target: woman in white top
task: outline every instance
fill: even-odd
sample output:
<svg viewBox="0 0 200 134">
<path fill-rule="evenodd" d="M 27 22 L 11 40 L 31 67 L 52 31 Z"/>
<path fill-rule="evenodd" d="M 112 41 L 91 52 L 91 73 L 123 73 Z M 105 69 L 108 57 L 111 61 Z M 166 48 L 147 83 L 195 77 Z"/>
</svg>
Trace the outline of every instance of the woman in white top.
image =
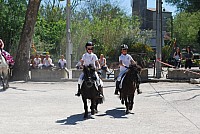
<svg viewBox="0 0 200 134">
<path fill-rule="evenodd" d="M 176 49 L 176 53 L 175 51 L 173 58 L 174 56 L 175 61 L 174 65 L 176 68 L 180 68 L 180 64 L 182 59 L 182 53 L 180 52 L 180 48 L 178 46 Z"/>
<path fill-rule="evenodd" d="M 92 65 L 94 65 L 92 66 L 96 69 L 99 69 L 100 67 L 100 63 L 99 65 L 98 59 L 96 55 L 96 54 L 93 53 L 94 46 L 92 42 L 87 42 L 85 46 L 87 52 L 84 54 L 83 55 L 81 61 L 80 59 L 81 65 L 87 66 Z M 97 83 L 98 89 L 101 94 L 100 98 L 101 96 L 102 98 L 103 92 L 102 90 L 101 92 L 102 86 L 103 88 L 103 83 L 101 79 L 99 77 L 96 71 L 95 73 L 97 80 L 96 79 Z M 83 79 L 84 73 L 82 72 L 79 78 L 78 83 L 78 90 L 77 94 L 74 95 L 79 96 L 80 96 L 81 92 L 80 91 L 81 85 L 83 81 Z"/>
<path fill-rule="evenodd" d="M 100 56 L 99 62 L 102 70 L 108 71 L 107 66 L 106 59 L 102 53 Z"/>
</svg>

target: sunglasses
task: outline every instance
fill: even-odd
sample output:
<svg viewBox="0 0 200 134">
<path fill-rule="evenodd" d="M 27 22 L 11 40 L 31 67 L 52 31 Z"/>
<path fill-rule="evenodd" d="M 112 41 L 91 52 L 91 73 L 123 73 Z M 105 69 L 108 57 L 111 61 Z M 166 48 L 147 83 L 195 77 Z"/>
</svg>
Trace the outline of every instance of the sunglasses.
<svg viewBox="0 0 200 134">
<path fill-rule="evenodd" d="M 87 48 L 87 50 L 93 50 L 93 48 Z"/>
<path fill-rule="evenodd" d="M 123 51 L 127 51 L 127 49 L 122 49 Z"/>
</svg>

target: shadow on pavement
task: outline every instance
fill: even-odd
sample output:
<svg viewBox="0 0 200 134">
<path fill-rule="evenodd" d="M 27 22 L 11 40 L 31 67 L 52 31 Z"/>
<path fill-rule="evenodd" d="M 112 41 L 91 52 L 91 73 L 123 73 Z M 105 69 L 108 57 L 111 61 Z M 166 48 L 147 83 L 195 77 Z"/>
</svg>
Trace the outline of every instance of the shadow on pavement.
<svg viewBox="0 0 200 134">
<path fill-rule="evenodd" d="M 95 119 L 93 118 L 92 118 L 89 114 L 87 119 L 85 119 L 83 118 L 83 114 L 78 114 L 70 116 L 65 119 L 57 120 L 56 123 L 60 123 L 62 125 L 74 125 L 79 124 L 76 122 L 83 121 L 89 119 Z"/>
<path fill-rule="evenodd" d="M 95 115 L 98 116 L 107 116 L 107 115 L 112 117 L 113 118 L 127 118 L 126 115 L 129 115 L 125 113 L 125 107 L 120 107 L 118 108 L 117 108 L 109 110 L 106 111 L 105 114 Z M 128 113 L 131 114 L 135 114 L 133 113 Z"/>
</svg>

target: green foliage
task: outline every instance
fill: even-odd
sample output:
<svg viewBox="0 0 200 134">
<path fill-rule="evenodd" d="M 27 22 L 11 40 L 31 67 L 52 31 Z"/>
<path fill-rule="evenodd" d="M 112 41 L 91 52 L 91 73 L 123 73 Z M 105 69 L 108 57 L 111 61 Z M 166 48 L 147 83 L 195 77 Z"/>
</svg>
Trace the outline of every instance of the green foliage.
<svg viewBox="0 0 200 134">
<path fill-rule="evenodd" d="M 195 12 L 200 10 L 200 1 L 198 0 L 165 0 L 165 2 L 169 3 L 176 6 L 180 11 Z"/>
<path fill-rule="evenodd" d="M 6 0 L 1 0 L 0 3 L 0 38 L 4 41 L 5 45 L 5 49 L 10 52 L 10 53 L 15 55 L 15 54 L 21 33 L 23 25 L 25 18 L 25 14 L 27 6 L 26 0 L 12 0 L 4 1 Z"/>
<path fill-rule="evenodd" d="M 186 47 L 188 45 L 192 46 L 192 48 L 197 48 L 195 49 L 200 50 L 200 46 L 197 43 L 198 32 L 200 27 L 200 12 L 190 13 L 183 12 L 175 16 L 173 23 L 174 27 L 174 37 L 176 37 L 179 43 L 178 45 L 182 48 Z"/>
<path fill-rule="evenodd" d="M 172 50 L 172 46 L 170 45 L 164 45 L 166 46 L 162 47 L 162 61 L 164 62 L 168 62 L 169 57 L 170 58 Z"/>
<path fill-rule="evenodd" d="M 59 57 L 60 55 L 65 53 L 64 50 L 66 50 L 66 45 L 63 45 L 62 47 L 62 39 L 65 37 L 66 33 L 66 21 L 63 14 L 64 14 L 63 10 L 65 10 L 58 4 L 57 6 L 54 2 L 53 4 L 47 3 L 46 5 L 42 5 L 40 8 L 38 16 L 38 18 L 35 29 L 34 42 L 35 46 L 37 51 L 47 51 L 54 55 L 55 56 Z"/>
</svg>

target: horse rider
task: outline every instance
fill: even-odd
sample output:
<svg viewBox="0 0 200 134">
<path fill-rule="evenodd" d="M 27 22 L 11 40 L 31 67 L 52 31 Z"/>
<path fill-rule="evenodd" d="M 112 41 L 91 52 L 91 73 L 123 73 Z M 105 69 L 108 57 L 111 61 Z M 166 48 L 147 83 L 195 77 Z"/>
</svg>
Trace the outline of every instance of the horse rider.
<svg viewBox="0 0 200 134">
<path fill-rule="evenodd" d="M 119 60 L 120 72 L 117 78 L 116 85 L 115 93 L 113 94 L 118 95 L 118 91 L 120 90 L 120 85 L 122 78 L 124 75 L 128 70 L 127 68 L 131 65 L 135 65 L 134 64 L 136 65 L 136 63 L 131 56 L 132 55 L 127 54 L 128 46 L 126 44 L 122 44 L 121 47 L 121 55 L 119 56 Z M 139 88 L 139 84 L 140 80 L 139 74 L 137 74 L 138 78 L 136 86 L 138 94 L 141 94 L 142 93 Z"/>
<path fill-rule="evenodd" d="M 84 53 L 80 61 L 81 63 L 81 67 L 82 65 L 86 66 L 93 65 L 94 68 L 96 69 L 100 69 L 100 65 L 98 61 L 98 59 L 96 55 L 96 54 L 93 53 L 94 46 L 92 42 L 87 42 L 85 46 L 86 51 L 85 55 Z M 98 89 L 97 89 L 100 94 L 99 93 L 99 97 L 103 98 L 103 83 L 96 71 L 95 70 L 96 83 L 98 87 Z M 74 95 L 79 96 L 80 96 L 81 92 L 80 91 L 82 82 L 83 84 L 83 79 L 84 73 L 82 72 L 79 78 L 78 83 L 78 90 L 77 94 Z"/>
<path fill-rule="evenodd" d="M 8 54 L 8 52 L 4 50 L 4 44 L 2 39 L 0 39 L 0 49 L 1 53 L 6 60 L 10 68 L 11 67 L 15 64 L 13 63 L 15 63 L 12 56 L 11 56 L 9 52 Z"/>
</svg>

